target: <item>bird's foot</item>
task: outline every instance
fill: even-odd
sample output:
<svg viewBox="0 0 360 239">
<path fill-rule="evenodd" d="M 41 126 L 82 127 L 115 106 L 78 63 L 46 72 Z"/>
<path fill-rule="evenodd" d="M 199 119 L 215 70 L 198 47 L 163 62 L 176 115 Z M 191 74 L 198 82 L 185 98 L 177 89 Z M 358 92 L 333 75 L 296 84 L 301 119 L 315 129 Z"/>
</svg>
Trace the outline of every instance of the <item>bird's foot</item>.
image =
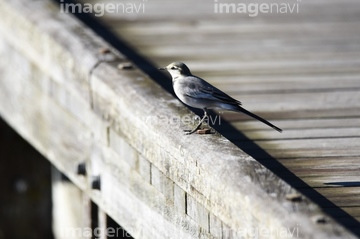
<svg viewBox="0 0 360 239">
<path fill-rule="evenodd" d="M 199 134 L 210 134 L 214 132 L 210 131 L 212 130 L 208 128 L 198 129 L 200 128 L 196 128 L 192 130 L 184 130 L 185 133 L 186 131 L 185 135 L 189 135 L 194 133 Z"/>
<path fill-rule="evenodd" d="M 194 133 L 199 129 L 194 128 L 196 129 L 190 130 L 185 130 L 184 129 L 185 135 L 189 135 Z"/>
<path fill-rule="evenodd" d="M 198 134 L 212 134 L 214 133 L 210 130 L 212 129 L 206 128 L 202 129 L 199 129 L 195 132 Z"/>
<path fill-rule="evenodd" d="M 202 123 L 201 121 L 193 130 L 183 130 L 188 133 L 185 133 L 185 135 L 189 135 L 194 133 L 195 132 L 201 127 Z"/>
</svg>

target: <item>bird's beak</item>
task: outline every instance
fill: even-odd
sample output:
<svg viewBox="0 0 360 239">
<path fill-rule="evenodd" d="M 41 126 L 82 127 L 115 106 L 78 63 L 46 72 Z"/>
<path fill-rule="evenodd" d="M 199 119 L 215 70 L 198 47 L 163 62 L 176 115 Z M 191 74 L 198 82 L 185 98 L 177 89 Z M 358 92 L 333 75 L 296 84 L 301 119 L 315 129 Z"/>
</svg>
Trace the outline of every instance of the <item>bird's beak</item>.
<svg viewBox="0 0 360 239">
<path fill-rule="evenodd" d="M 165 67 L 162 67 L 158 68 L 158 70 L 166 70 L 166 68 Z"/>
</svg>

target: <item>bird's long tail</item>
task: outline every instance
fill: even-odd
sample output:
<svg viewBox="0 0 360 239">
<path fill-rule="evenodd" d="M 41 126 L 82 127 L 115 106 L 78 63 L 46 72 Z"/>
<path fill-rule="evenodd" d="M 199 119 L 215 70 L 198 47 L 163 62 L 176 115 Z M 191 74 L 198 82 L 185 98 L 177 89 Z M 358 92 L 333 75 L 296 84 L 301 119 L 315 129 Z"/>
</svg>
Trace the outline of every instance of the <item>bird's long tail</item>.
<svg viewBox="0 0 360 239">
<path fill-rule="evenodd" d="M 238 106 L 236 110 L 237 111 L 239 111 L 248 115 L 249 116 L 253 117 L 253 118 L 258 120 L 271 127 L 279 132 L 282 132 L 282 129 L 281 129 L 276 126 L 272 124 L 266 120 L 255 114 L 245 109 L 240 106 Z"/>
</svg>

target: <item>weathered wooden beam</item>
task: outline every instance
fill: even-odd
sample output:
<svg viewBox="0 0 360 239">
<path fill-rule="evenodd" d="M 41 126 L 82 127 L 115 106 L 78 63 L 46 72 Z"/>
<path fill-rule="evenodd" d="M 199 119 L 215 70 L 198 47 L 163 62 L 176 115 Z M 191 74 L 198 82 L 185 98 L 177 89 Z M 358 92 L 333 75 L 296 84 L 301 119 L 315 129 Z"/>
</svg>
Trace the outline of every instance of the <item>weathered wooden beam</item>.
<svg viewBox="0 0 360 239">
<path fill-rule="evenodd" d="M 288 195 L 297 193 L 293 188 L 220 135 L 199 135 L 185 136 L 181 130 L 190 125 L 180 121 L 186 117 L 190 119 L 194 116 L 175 99 L 138 69 L 120 69 L 116 66 L 127 61 L 125 57 L 115 51 L 71 15 L 60 14 L 58 8 L 50 1 L 0 0 L 0 54 L 7 57 L 0 58 L 0 115 L 29 142 L 33 145 L 102 209 L 136 238 L 228 238 L 251 237 L 255 234 L 273 238 L 297 236 L 304 238 L 354 238 L 354 236 L 321 211 L 318 206 L 301 195 L 299 200 L 289 200 Z M 86 163 L 86 174 L 76 174 L 80 163 Z M 100 177 L 99 187 L 91 187 L 93 177 Z"/>
</svg>

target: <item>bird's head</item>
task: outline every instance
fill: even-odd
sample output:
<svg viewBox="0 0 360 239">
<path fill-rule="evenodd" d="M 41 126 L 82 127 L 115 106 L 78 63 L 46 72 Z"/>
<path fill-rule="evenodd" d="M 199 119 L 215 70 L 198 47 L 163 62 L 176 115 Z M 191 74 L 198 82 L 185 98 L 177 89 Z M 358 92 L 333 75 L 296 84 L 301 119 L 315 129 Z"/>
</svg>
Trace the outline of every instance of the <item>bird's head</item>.
<svg viewBox="0 0 360 239">
<path fill-rule="evenodd" d="M 190 76 L 191 74 L 190 70 L 189 69 L 184 63 L 180 62 L 174 62 L 165 67 L 159 68 L 159 70 L 167 70 L 171 75 L 173 79 L 178 77 L 181 76 Z"/>
</svg>

